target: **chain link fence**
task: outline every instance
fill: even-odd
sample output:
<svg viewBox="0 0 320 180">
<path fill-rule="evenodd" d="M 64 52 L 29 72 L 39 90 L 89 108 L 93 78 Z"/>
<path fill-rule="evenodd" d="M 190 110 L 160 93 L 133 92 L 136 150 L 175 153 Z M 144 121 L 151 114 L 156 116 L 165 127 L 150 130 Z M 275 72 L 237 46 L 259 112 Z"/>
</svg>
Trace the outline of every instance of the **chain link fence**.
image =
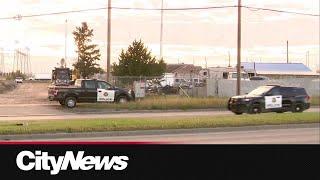
<svg viewBox="0 0 320 180">
<path fill-rule="evenodd" d="M 144 96 L 157 95 L 178 95 L 190 97 L 192 96 L 199 97 L 206 96 L 206 79 L 202 79 L 199 77 L 179 77 L 169 76 L 163 75 L 165 76 L 111 76 L 109 83 L 113 84 L 114 86 L 123 88 L 132 89 L 137 93 L 144 91 Z M 106 80 L 106 74 L 98 74 L 93 78 L 99 79 Z"/>
<path fill-rule="evenodd" d="M 183 77 L 165 76 L 157 76 L 153 77 L 141 76 L 113 76 L 110 83 L 118 87 L 132 89 L 136 92 L 144 91 L 144 96 L 155 95 L 177 95 L 191 97 L 228 97 L 236 95 L 236 80 L 231 79 L 211 78 L 188 77 L 182 78 Z M 260 86 L 270 84 L 275 84 L 279 85 L 288 86 L 304 87 L 310 96 L 319 96 L 320 88 L 319 90 L 320 84 L 319 78 L 308 77 L 302 78 L 293 77 L 289 78 L 288 77 L 284 78 L 277 79 L 257 80 L 241 80 L 241 94 L 245 94 Z M 103 75 L 97 78 L 106 80 L 106 76 Z"/>
</svg>

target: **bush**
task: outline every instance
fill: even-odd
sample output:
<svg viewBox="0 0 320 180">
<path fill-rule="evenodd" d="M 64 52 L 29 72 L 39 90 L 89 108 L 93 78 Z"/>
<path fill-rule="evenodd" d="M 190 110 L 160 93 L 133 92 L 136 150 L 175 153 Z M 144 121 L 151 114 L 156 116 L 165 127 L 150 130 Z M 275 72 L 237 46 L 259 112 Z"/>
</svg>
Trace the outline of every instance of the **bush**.
<svg viewBox="0 0 320 180">
<path fill-rule="evenodd" d="M 24 81 L 27 77 L 25 73 L 24 75 L 21 71 L 15 71 L 17 72 L 13 72 L 9 74 L 6 78 L 6 80 L 15 80 L 17 76 L 18 77 L 22 77 Z"/>
</svg>

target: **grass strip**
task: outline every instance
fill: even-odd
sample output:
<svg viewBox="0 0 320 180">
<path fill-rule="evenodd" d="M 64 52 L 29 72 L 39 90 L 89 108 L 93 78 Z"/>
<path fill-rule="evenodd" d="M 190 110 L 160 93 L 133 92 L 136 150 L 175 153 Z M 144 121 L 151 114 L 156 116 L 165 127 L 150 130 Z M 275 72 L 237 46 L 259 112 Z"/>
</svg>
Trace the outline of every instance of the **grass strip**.
<svg viewBox="0 0 320 180">
<path fill-rule="evenodd" d="M 141 130 L 170 129 L 204 128 L 227 127 L 234 127 L 256 125 L 272 125 L 287 124 L 310 123 L 316 123 L 320 121 L 318 112 L 305 112 L 303 113 L 282 113 L 284 114 L 271 113 L 252 115 L 229 115 L 209 116 L 187 117 L 176 117 L 154 118 L 125 118 L 103 119 L 79 119 L 57 120 L 31 121 L 8 121 L 0 122 L 0 134 L 24 134 L 47 133 L 58 133 L 89 132 L 112 131 Z"/>
<path fill-rule="evenodd" d="M 189 98 L 180 96 L 172 95 L 167 96 L 151 96 L 146 98 L 123 104 L 105 103 L 101 103 L 83 104 L 79 103 L 77 108 L 86 108 L 105 109 L 109 109 L 120 110 L 124 109 L 131 110 L 163 110 L 178 109 L 182 110 L 197 109 L 221 108 L 226 108 L 227 106 L 228 98 L 224 97 L 205 97 L 207 98 L 193 97 Z M 311 97 L 311 106 L 319 106 L 320 97 Z"/>
<path fill-rule="evenodd" d="M 227 104 L 228 98 L 211 97 L 206 98 L 202 98 L 194 97 L 190 98 L 179 96 L 174 95 L 168 96 L 153 96 L 147 97 L 143 99 L 137 99 L 136 101 L 123 104 L 105 103 L 82 104 L 78 104 L 78 108 L 97 108 L 121 110 L 121 109 L 136 110 L 158 110 L 179 109 L 184 110 L 193 109 L 197 109 L 220 108 L 226 108 Z"/>
</svg>

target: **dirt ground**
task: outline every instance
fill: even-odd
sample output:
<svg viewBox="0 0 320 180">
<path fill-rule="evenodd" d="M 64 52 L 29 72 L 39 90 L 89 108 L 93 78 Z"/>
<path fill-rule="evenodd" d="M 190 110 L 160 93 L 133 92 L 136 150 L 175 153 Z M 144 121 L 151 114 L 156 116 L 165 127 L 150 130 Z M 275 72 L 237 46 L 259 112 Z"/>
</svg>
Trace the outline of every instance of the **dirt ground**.
<svg viewBox="0 0 320 180">
<path fill-rule="evenodd" d="M 46 104 L 50 103 L 47 98 L 47 88 L 49 84 L 50 83 L 38 83 L 40 82 L 29 83 L 25 82 L 27 83 L 20 84 L 13 90 L 0 94 L 0 104 Z"/>
</svg>

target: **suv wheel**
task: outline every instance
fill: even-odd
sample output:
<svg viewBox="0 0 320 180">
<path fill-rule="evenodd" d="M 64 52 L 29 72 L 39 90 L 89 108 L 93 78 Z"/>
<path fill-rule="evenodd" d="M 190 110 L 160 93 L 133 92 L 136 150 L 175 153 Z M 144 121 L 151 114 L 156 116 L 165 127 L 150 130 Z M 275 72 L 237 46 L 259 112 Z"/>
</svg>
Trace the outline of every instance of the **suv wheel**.
<svg viewBox="0 0 320 180">
<path fill-rule="evenodd" d="M 294 106 L 292 112 L 302 112 L 303 110 L 303 109 L 302 105 L 298 104 Z"/>
<path fill-rule="evenodd" d="M 117 101 L 119 103 L 124 104 L 122 103 L 127 103 L 128 101 L 127 97 L 123 96 L 120 96 Z"/>
<path fill-rule="evenodd" d="M 236 115 L 240 115 L 244 113 L 242 112 L 234 112 Z"/>
<path fill-rule="evenodd" d="M 76 98 L 74 97 L 70 97 L 66 98 L 65 102 L 65 106 L 67 106 L 69 108 L 74 108 L 76 105 Z"/>
<path fill-rule="evenodd" d="M 261 113 L 261 111 L 260 107 L 255 106 L 254 108 L 253 106 L 251 113 L 255 114 L 260 113 Z"/>
</svg>

